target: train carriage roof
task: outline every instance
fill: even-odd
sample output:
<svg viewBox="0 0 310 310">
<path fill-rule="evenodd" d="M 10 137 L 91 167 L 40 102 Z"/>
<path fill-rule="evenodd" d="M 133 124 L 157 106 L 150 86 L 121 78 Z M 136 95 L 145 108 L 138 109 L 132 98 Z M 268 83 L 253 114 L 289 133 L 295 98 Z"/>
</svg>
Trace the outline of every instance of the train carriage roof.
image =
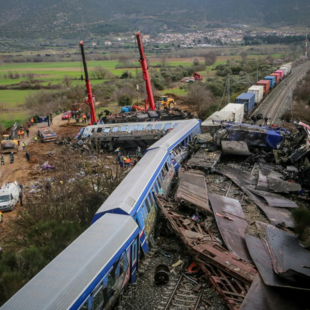
<svg viewBox="0 0 310 310">
<path fill-rule="evenodd" d="M 3 305 L 2 310 L 13 310 L 17 309 L 30 310 L 38 309 L 43 310 L 68 309 L 77 309 L 95 287 L 97 283 L 109 270 L 113 264 L 124 250 L 128 247 L 138 232 L 138 227 L 134 220 L 128 216 L 112 214 L 106 214 L 90 227 L 63 251 L 37 275 L 31 280 L 8 301 Z M 97 278 L 98 281 L 93 282 Z"/>
<path fill-rule="evenodd" d="M 152 184 L 161 168 L 163 164 L 168 156 L 166 149 L 159 148 L 147 152 L 134 168 L 129 173 L 121 183 L 106 200 L 96 213 L 93 222 L 97 220 L 103 214 L 108 212 L 128 214 L 134 216 L 140 204 L 140 198 L 143 193 L 148 191 L 148 187 Z"/>
</svg>

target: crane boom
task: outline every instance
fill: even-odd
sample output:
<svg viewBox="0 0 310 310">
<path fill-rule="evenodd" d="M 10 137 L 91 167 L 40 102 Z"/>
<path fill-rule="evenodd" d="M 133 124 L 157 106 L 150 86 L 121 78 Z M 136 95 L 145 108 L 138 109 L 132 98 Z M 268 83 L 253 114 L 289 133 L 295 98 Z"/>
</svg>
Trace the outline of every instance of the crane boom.
<svg viewBox="0 0 310 310">
<path fill-rule="evenodd" d="M 143 78 L 145 81 L 147 94 L 148 98 L 149 106 L 150 110 L 155 110 L 155 104 L 152 90 L 151 83 L 148 71 L 146 58 L 145 55 L 143 46 L 142 39 L 140 31 L 135 33 L 138 45 L 140 56 L 140 61 L 143 73 Z"/>
<path fill-rule="evenodd" d="M 82 41 L 80 41 L 79 45 L 80 45 L 82 57 L 83 65 L 84 69 L 85 79 L 87 94 L 88 97 L 86 101 L 86 104 L 90 106 L 91 112 L 91 120 L 90 124 L 93 125 L 96 120 L 95 110 L 93 96 L 91 87 L 90 80 L 88 73 L 87 66 L 84 49 L 84 42 Z"/>
</svg>

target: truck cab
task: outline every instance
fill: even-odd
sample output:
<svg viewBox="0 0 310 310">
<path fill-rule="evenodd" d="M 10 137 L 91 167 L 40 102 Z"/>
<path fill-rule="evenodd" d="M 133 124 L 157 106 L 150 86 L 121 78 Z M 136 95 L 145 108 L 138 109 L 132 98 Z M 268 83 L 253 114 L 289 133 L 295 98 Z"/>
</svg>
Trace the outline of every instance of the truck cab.
<svg viewBox="0 0 310 310">
<path fill-rule="evenodd" d="M 19 200 L 19 195 L 21 191 L 19 184 L 15 181 L 14 183 L 4 183 L 0 189 L 0 211 L 12 211 Z"/>
</svg>

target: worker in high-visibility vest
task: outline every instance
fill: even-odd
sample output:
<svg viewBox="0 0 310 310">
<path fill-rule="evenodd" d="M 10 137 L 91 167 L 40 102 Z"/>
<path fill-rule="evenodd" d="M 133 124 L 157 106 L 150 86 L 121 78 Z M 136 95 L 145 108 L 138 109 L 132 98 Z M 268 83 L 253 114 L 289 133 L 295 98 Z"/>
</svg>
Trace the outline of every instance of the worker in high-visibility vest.
<svg viewBox="0 0 310 310">
<path fill-rule="evenodd" d="M 34 138 L 35 142 L 37 142 L 37 136 L 36 134 Z"/>
<path fill-rule="evenodd" d="M 31 122 L 32 127 L 34 125 L 34 121 L 32 117 Z"/>
<path fill-rule="evenodd" d="M 1 211 L 0 212 L 0 223 L 3 222 L 3 215 Z"/>
<path fill-rule="evenodd" d="M 21 133 L 21 131 L 19 129 L 17 133 L 18 135 L 19 140 L 20 139 Z"/>
<path fill-rule="evenodd" d="M 128 157 L 127 156 L 125 163 L 126 163 L 126 167 L 129 168 L 130 167 L 131 159 Z"/>
</svg>

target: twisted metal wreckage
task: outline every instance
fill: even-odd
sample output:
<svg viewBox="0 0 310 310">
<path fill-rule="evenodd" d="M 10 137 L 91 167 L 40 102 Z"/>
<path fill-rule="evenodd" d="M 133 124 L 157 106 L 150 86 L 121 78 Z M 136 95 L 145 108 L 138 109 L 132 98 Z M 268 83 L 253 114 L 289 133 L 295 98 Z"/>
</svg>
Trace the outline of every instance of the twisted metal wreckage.
<svg viewBox="0 0 310 310">
<path fill-rule="evenodd" d="M 271 128 L 231 123 L 221 123 L 222 127 L 215 134 L 213 139 L 209 133 L 196 136 L 195 143 L 188 146 L 193 155 L 179 171 L 178 183 L 174 196 L 169 198 L 156 194 L 157 203 L 168 224 L 169 229 L 178 235 L 191 254 L 200 272 L 198 281 L 207 280 L 218 292 L 230 310 L 291 309 L 303 310 L 310 309 L 306 299 L 310 289 L 310 253 L 301 244 L 293 232 L 295 224 L 289 211 L 298 207 L 289 194 L 301 193 L 310 186 L 310 167 L 307 155 L 309 151 L 310 127 L 302 123 L 296 124 L 297 132 L 293 135 L 281 128 Z M 265 223 L 245 214 L 244 207 L 249 202 L 254 203 L 265 217 Z M 220 187 L 208 178 L 213 176 L 220 177 L 230 183 L 227 189 L 219 188 L 227 194 L 220 195 L 211 189 Z M 240 191 L 238 200 L 227 196 L 232 189 Z M 211 229 L 211 222 L 216 222 L 217 233 Z"/>
</svg>

